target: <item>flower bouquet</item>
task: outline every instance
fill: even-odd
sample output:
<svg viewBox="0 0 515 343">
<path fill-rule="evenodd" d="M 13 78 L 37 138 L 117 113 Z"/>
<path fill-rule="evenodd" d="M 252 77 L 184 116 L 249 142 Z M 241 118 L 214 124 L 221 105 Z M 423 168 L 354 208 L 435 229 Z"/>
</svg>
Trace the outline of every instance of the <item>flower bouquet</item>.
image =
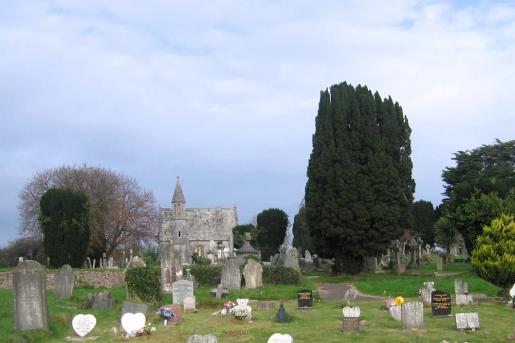
<svg viewBox="0 0 515 343">
<path fill-rule="evenodd" d="M 162 306 L 156 311 L 156 315 L 159 315 L 164 322 L 164 325 L 168 325 L 169 320 L 170 321 L 174 321 L 177 317 L 176 313 L 170 308 L 168 307 Z"/>
<path fill-rule="evenodd" d="M 236 306 L 232 308 L 231 308 L 230 312 L 236 319 L 241 320 L 245 319 L 248 315 L 248 312 L 246 308 L 238 307 L 240 306 Z"/>
</svg>

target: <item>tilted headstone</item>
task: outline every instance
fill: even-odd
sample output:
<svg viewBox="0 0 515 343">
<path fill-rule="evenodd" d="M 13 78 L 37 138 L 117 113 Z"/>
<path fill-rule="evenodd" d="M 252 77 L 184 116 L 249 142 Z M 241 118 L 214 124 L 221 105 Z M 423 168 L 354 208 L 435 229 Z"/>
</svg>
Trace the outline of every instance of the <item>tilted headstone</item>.
<svg viewBox="0 0 515 343">
<path fill-rule="evenodd" d="M 75 279 L 75 275 L 71 267 L 67 263 L 61 267 L 59 271 L 56 275 L 55 281 L 54 294 L 57 299 L 65 300 L 70 298 L 72 296 L 74 285 Z"/>
<path fill-rule="evenodd" d="M 126 313 L 141 313 L 145 315 L 146 316 L 147 315 L 148 307 L 150 307 L 146 304 L 140 304 L 132 303 L 128 301 L 124 301 L 122 305 L 121 315 L 120 318 Z"/>
<path fill-rule="evenodd" d="M 432 292 L 431 297 L 431 308 L 433 316 L 449 316 L 451 313 L 451 297 L 449 293 L 444 292 L 436 290 Z"/>
<path fill-rule="evenodd" d="M 296 248 L 292 248 L 287 251 L 284 262 L 284 266 L 292 268 L 299 272 L 300 272 L 299 259 L 298 251 Z"/>
<path fill-rule="evenodd" d="M 401 321 L 403 329 L 420 329 L 424 328 L 423 309 L 423 302 L 413 301 L 415 302 L 408 302 L 401 305 Z"/>
<path fill-rule="evenodd" d="M 431 293 L 436 290 L 434 287 L 434 282 L 424 282 L 424 286 L 420 291 L 421 296 L 424 303 L 425 304 L 427 305 L 431 305 Z"/>
<path fill-rule="evenodd" d="M 90 309 L 88 308 L 95 309 L 113 309 L 115 304 L 115 300 L 110 291 L 106 290 L 98 293 L 89 293 L 87 297 L 86 302 L 85 308 Z"/>
<path fill-rule="evenodd" d="M 196 309 L 196 300 L 195 296 L 185 296 L 183 300 L 183 308 L 185 312 L 188 311 L 195 311 Z"/>
<path fill-rule="evenodd" d="M 283 304 L 281 304 L 277 312 L 276 311 L 276 316 L 275 321 L 281 323 L 287 323 L 289 320 L 289 318 L 286 312 L 285 308 Z"/>
<path fill-rule="evenodd" d="M 248 259 L 248 260 L 244 268 L 243 273 L 245 280 L 245 287 L 251 289 L 261 287 L 263 286 L 262 279 L 262 275 L 263 269 L 260 263 L 252 259 Z"/>
<path fill-rule="evenodd" d="M 72 327 L 75 332 L 78 336 L 83 337 L 90 333 L 94 328 L 96 325 L 96 321 L 97 323 L 95 316 L 91 314 L 83 315 L 85 314 L 79 314 L 75 316 L 74 316 L 72 320 Z"/>
<path fill-rule="evenodd" d="M 30 260 L 25 260 L 18 264 L 13 274 L 14 307 L 15 325 L 18 331 L 37 329 L 46 329 L 48 326 L 48 312 L 46 292 L 46 279 L 44 269 L 38 262 Z"/>
<path fill-rule="evenodd" d="M 267 343 L 292 343 L 294 342 L 292 336 L 291 336 L 287 334 L 283 334 L 275 333 L 268 339 Z"/>
<path fill-rule="evenodd" d="M 313 297 L 312 290 L 308 289 L 302 289 L 297 292 L 298 307 L 301 308 L 309 308 L 313 307 Z"/>
<path fill-rule="evenodd" d="M 192 282 L 188 280 L 181 280 L 174 282 L 172 285 L 172 290 L 173 304 L 183 305 L 184 299 L 185 297 L 190 296 L 190 297 L 194 296 L 194 291 L 193 282 Z"/>
<path fill-rule="evenodd" d="M 240 265 L 237 259 L 231 258 L 226 260 L 223 266 L 222 271 L 221 281 L 222 287 L 231 290 L 239 290 L 241 287 L 241 278 Z"/>
<path fill-rule="evenodd" d="M 468 329 L 475 330 L 479 329 L 479 317 L 478 313 L 456 313 L 455 315 L 456 321 L 456 325 L 457 329 L 462 330 L 466 330 Z"/>
<path fill-rule="evenodd" d="M 208 335 L 203 335 L 205 336 L 199 335 L 193 335 L 189 337 L 187 343 L 217 343 L 217 339 L 215 335 L 210 334 Z"/>
<path fill-rule="evenodd" d="M 473 305 L 473 296 L 469 294 L 456 294 L 456 303 L 458 306 L 467 305 Z"/>
<path fill-rule="evenodd" d="M 467 294 L 469 293 L 468 288 L 468 283 L 461 279 L 455 279 L 454 285 L 455 287 L 455 294 Z"/>
</svg>

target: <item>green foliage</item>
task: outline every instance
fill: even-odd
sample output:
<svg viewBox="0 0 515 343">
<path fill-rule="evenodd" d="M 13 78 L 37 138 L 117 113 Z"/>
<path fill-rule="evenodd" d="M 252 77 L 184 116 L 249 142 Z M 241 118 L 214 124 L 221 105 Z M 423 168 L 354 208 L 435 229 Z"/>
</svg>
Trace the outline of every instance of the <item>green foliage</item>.
<svg viewBox="0 0 515 343">
<path fill-rule="evenodd" d="M 198 264 L 189 266 L 188 265 L 188 269 L 190 269 L 190 274 L 194 276 L 196 283 L 200 286 L 217 286 L 221 281 L 221 275 L 222 269 L 220 265 L 207 265 Z M 186 275 L 186 267 L 183 267 L 183 275 Z"/>
<path fill-rule="evenodd" d="M 257 244 L 261 252 L 262 260 L 269 260 L 272 255 L 277 252 L 280 246 L 284 241 L 285 236 L 288 223 L 288 216 L 282 209 L 272 208 L 263 211 L 257 215 Z"/>
<path fill-rule="evenodd" d="M 508 215 L 502 215 L 492 221 L 490 226 L 484 226 L 483 234 L 478 237 L 475 249 L 472 254 L 472 264 L 478 275 L 498 286 L 506 289 L 515 283 L 515 223 L 513 214 Z"/>
<path fill-rule="evenodd" d="M 234 243 L 234 248 L 238 249 L 239 248 L 243 245 L 244 241 L 244 235 L 247 231 L 251 233 L 251 245 L 256 246 L 257 246 L 256 238 L 257 236 L 257 230 L 255 226 L 251 224 L 245 224 L 243 225 L 239 225 L 235 226 L 232 230 L 233 231 Z"/>
<path fill-rule="evenodd" d="M 334 257 L 336 270 L 352 273 L 359 272 L 365 256 L 376 255 L 383 253 L 391 240 L 400 237 L 403 228 L 411 228 L 412 222 L 411 209 L 415 184 L 411 176 L 412 170 L 410 134 L 411 130 L 399 104 L 393 102 L 392 98 L 382 99 L 378 93 L 373 94 L 367 87 L 355 87 L 342 82 L 321 93 L 311 156 L 309 162 L 305 197 L 306 207 L 306 222 L 313 240 L 314 249 L 320 256 L 329 258 Z"/>
<path fill-rule="evenodd" d="M 194 264 L 199 265 L 207 265 L 211 264 L 212 261 L 209 259 L 199 255 L 198 253 L 194 252 L 192 255 L 192 259 Z"/>
<path fill-rule="evenodd" d="M 43 194 L 40 201 L 40 209 L 39 222 L 43 231 L 44 239 L 43 241 L 46 254 L 50 259 L 51 266 L 55 267 L 59 267 L 65 264 L 69 264 L 73 267 L 82 267 L 87 251 L 90 237 L 89 222 L 89 204 L 88 199 L 85 193 L 66 189 L 62 189 L 52 188 Z"/>
<path fill-rule="evenodd" d="M 306 222 L 306 211 L 303 205 L 299 210 L 298 214 L 295 215 L 292 230 L 294 237 L 293 242 L 293 246 L 298 247 L 299 251 L 308 250 L 313 253 L 314 247 L 312 239 L 310 235 L 309 229 Z"/>
<path fill-rule="evenodd" d="M 300 273 L 295 270 L 295 269 L 288 267 L 280 265 L 274 265 L 270 266 L 264 266 L 263 269 L 263 276 L 262 274 L 263 283 L 270 284 L 299 284 L 301 279 Z"/>
<path fill-rule="evenodd" d="M 449 256 L 451 246 L 457 242 L 459 237 L 459 233 L 456 227 L 448 218 L 444 216 L 439 219 L 435 224 L 435 229 L 436 235 L 435 237 L 436 241 L 446 247 L 447 257 Z"/>
<path fill-rule="evenodd" d="M 420 200 L 413 203 L 413 215 L 414 225 L 412 231 L 416 233 L 421 236 L 424 242 L 430 244 L 434 243 L 435 239 L 435 230 L 434 226 L 436 221 L 436 215 L 431 201 Z"/>
<path fill-rule="evenodd" d="M 160 268 L 144 267 L 142 268 L 130 268 L 126 271 L 125 278 L 129 294 L 129 298 L 132 302 L 135 294 L 141 301 L 147 303 L 156 303 L 161 300 L 160 283 L 159 279 L 160 273 Z"/>
<path fill-rule="evenodd" d="M 150 246 L 144 251 L 143 255 L 143 259 L 145 263 L 148 267 L 159 267 L 160 265 L 159 248 L 155 246 Z"/>
</svg>

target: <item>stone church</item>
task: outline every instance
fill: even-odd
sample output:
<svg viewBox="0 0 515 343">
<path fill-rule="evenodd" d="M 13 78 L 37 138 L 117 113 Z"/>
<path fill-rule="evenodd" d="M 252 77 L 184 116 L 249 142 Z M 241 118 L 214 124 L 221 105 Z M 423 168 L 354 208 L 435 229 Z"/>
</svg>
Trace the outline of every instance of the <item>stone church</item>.
<svg viewBox="0 0 515 343">
<path fill-rule="evenodd" d="M 159 215 L 161 223 L 159 239 L 162 287 L 164 291 L 171 291 L 171 283 L 182 276 L 182 267 L 192 263 L 192 256 L 195 252 L 201 257 L 211 258 L 222 250 L 231 254 L 233 250 L 233 235 L 232 230 L 238 223 L 236 207 L 232 208 L 186 208 L 184 194 L 178 177 L 172 199 L 172 208 L 160 208 Z"/>
</svg>

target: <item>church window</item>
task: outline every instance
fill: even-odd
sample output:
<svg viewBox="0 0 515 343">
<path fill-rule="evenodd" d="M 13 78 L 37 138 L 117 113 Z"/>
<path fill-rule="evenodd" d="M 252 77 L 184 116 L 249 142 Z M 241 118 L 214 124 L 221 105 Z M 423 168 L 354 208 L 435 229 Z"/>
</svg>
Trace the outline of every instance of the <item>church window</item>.
<svg viewBox="0 0 515 343">
<path fill-rule="evenodd" d="M 181 232 L 179 229 L 178 233 L 178 237 L 181 238 Z"/>
</svg>

